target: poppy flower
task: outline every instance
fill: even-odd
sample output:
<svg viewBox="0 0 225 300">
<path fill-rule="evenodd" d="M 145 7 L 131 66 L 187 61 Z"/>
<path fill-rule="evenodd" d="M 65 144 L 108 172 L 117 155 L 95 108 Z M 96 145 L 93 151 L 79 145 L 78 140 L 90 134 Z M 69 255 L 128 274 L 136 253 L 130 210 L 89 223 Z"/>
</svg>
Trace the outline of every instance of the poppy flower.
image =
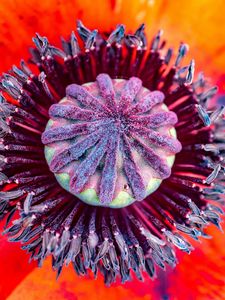
<svg viewBox="0 0 225 300">
<path fill-rule="evenodd" d="M 90 276 L 90 292 L 97 288 L 92 277 L 103 278 L 106 285 L 115 284 L 111 297 L 125 299 L 129 296 L 148 299 L 149 291 L 157 298 L 180 297 L 185 290 L 185 283 L 180 291 L 175 292 L 172 284 L 179 281 L 185 273 L 181 263 L 174 271 L 158 271 L 168 265 L 174 267 L 177 259 L 174 251 L 175 247 L 189 254 L 192 249 L 191 241 L 209 237 L 204 227 L 210 223 L 220 228 L 224 187 L 224 108 L 210 101 L 217 91 L 216 86 L 211 86 L 202 74 L 194 76 L 195 60 L 185 58 L 188 48 L 182 37 L 183 31 L 194 47 L 193 54 L 202 65 L 213 57 L 213 63 L 205 66 L 206 72 L 219 78 L 224 63 L 222 26 L 214 28 L 213 22 L 220 23 L 223 3 L 219 1 L 216 8 L 211 1 L 174 4 L 164 1 L 133 2 L 132 9 L 127 16 L 127 1 L 94 2 L 98 9 L 93 9 L 91 1 L 70 1 L 66 4 L 61 1 L 49 1 L 37 4 L 35 0 L 25 4 L 3 0 L 0 7 L 2 46 L 1 50 L 5 58 L 1 63 L 3 74 L 1 80 L 1 127 L 2 133 L 1 150 L 1 217 L 6 219 L 6 231 L 12 241 L 22 242 L 22 246 L 41 267 L 47 256 L 52 256 L 52 265 L 59 277 L 64 265 L 72 265 L 78 275 Z M 56 297 L 72 298 L 80 292 L 82 296 L 88 298 L 85 289 L 88 279 L 74 279 L 68 270 L 58 292 L 56 283 L 48 283 L 52 290 L 46 289 L 45 298 Z M 28 294 L 27 287 L 36 280 L 49 273 L 49 268 L 32 272 L 11 296 L 13 300 Z M 214 288 L 206 290 L 204 280 L 199 280 L 201 288 L 189 293 L 189 299 L 206 299 L 207 292 L 213 300 L 223 296 Z M 215 287 L 223 287 L 223 279 L 216 268 L 208 270 L 200 267 L 189 280 L 192 285 L 198 270 L 213 281 Z M 163 27 L 169 32 L 168 40 L 179 49 L 173 54 L 172 48 L 167 48 L 160 30 L 155 35 L 149 34 L 150 17 L 155 27 Z M 212 242 L 202 246 L 196 256 L 203 254 L 209 266 L 213 265 L 212 254 L 220 245 Z M 141 293 L 137 279 L 121 287 L 119 282 L 126 282 L 136 277 L 148 283 L 148 287 Z M 33 39 L 34 45 L 28 58 L 26 47 L 31 44 L 28 40 L 35 30 L 39 32 Z M 73 280 L 83 283 L 83 288 L 73 288 Z M 70 19 L 82 19 L 83 23 L 77 20 L 76 33 Z M 157 272 L 159 281 L 149 285 L 149 278 L 155 278 Z M 207 3 L 211 4 L 211 10 L 201 13 Z M 179 15 L 179 31 L 173 32 Z M 61 47 L 57 39 L 58 35 L 64 35 Z M 102 283 L 102 300 L 107 293 Z M 23 270 L 21 279 L 32 266 Z M 29 298 L 34 299 L 39 295 L 34 293 Z M 224 102 L 222 94 L 218 102 Z M 24 58 L 18 66 L 20 56 Z"/>
</svg>

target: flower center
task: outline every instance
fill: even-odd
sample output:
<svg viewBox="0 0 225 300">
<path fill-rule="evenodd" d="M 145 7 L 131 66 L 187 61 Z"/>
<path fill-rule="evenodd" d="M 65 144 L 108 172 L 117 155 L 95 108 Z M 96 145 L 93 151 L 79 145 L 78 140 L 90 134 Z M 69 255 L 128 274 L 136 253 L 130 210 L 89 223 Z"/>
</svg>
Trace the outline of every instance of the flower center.
<svg viewBox="0 0 225 300">
<path fill-rule="evenodd" d="M 181 150 L 181 145 L 176 138 L 176 132 L 173 126 L 177 121 L 177 116 L 163 104 L 164 94 L 159 91 L 150 91 L 142 86 L 142 82 L 138 77 L 133 77 L 128 80 L 120 79 L 112 79 L 106 74 L 99 74 L 96 81 L 81 85 L 73 84 L 67 87 L 66 96 L 57 104 L 51 106 L 49 112 L 50 118 L 45 131 L 42 135 L 42 141 L 45 145 L 45 153 L 48 164 L 61 186 L 85 202 L 94 205 L 118 208 L 127 206 L 136 201 L 140 201 L 156 190 L 164 179 L 170 176 L 171 170 L 174 160 L 174 154 Z"/>
</svg>

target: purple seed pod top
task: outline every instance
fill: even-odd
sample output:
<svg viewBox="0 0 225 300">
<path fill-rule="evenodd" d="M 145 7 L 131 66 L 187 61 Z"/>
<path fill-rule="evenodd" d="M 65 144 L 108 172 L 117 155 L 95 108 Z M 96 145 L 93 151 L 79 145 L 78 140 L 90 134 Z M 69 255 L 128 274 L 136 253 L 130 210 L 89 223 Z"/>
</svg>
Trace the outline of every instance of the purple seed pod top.
<svg viewBox="0 0 225 300">
<path fill-rule="evenodd" d="M 132 77 L 128 80 L 122 79 L 112 79 L 106 74 L 99 74 L 95 81 L 82 85 L 72 84 L 66 87 L 66 97 L 57 104 L 53 104 L 49 110 L 50 120 L 42 136 L 42 142 L 46 145 L 45 152 L 50 169 L 55 175 L 61 186 L 87 203 L 94 205 L 116 207 L 124 207 L 136 201 L 140 201 L 157 189 L 162 180 L 170 176 L 175 154 L 181 150 L 181 144 L 176 138 L 176 134 L 173 127 L 177 122 L 177 116 L 163 104 L 164 94 L 159 91 L 151 91 L 142 86 L 142 81 L 136 77 Z"/>
</svg>

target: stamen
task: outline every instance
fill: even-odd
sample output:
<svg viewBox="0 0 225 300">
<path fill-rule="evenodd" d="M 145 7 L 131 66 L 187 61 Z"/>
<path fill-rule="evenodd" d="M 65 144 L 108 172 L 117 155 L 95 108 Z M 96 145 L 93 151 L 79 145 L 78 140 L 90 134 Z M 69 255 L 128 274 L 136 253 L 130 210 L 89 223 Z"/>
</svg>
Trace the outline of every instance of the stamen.
<svg viewBox="0 0 225 300">
<path fill-rule="evenodd" d="M 116 29 L 111 33 L 107 40 L 107 43 L 110 44 L 116 43 L 120 43 L 124 37 L 125 28 L 124 25 L 117 25 Z"/>
<path fill-rule="evenodd" d="M 194 76 L 195 64 L 194 60 L 191 60 L 191 62 L 188 68 L 188 71 L 186 77 L 186 84 L 188 84 L 188 85 L 192 83 Z"/>
<path fill-rule="evenodd" d="M 181 44 L 179 48 L 177 57 L 175 62 L 175 66 L 177 67 L 179 66 L 182 59 L 186 54 L 188 52 L 189 48 L 190 47 L 186 44 L 182 43 Z"/>
<path fill-rule="evenodd" d="M 151 49 L 151 50 L 156 51 L 158 50 L 160 39 L 163 34 L 163 30 L 159 30 L 159 31 L 155 37 L 152 42 Z"/>
<path fill-rule="evenodd" d="M 137 30 L 136 31 L 134 35 L 137 37 L 138 37 L 139 40 L 141 40 L 141 45 L 137 45 L 138 47 L 141 46 L 143 48 L 145 48 L 147 45 L 146 36 L 144 31 L 145 29 L 145 24 L 141 24 Z"/>
<path fill-rule="evenodd" d="M 220 107 L 211 114 L 210 117 L 212 123 L 217 121 L 218 119 L 224 115 L 225 111 L 225 107 L 223 106 Z"/>
<path fill-rule="evenodd" d="M 215 167 L 212 173 L 207 177 L 205 181 L 207 181 L 205 182 L 209 184 L 211 183 L 215 180 L 219 173 L 221 169 L 221 165 L 219 164 L 216 166 Z"/>
<path fill-rule="evenodd" d="M 203 122 L 205 126 L 209 126 L 211 125 L 211 121 L 210 117 L 201 105 L 197 105 L 197 108 L 199 115 Z"/>
</svg>

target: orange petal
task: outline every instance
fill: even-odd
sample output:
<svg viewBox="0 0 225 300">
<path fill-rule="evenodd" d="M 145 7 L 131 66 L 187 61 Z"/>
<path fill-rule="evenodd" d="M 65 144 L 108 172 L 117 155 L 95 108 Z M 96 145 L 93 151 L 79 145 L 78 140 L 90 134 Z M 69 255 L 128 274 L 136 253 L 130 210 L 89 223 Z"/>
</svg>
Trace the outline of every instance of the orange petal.
<svg viewBox="0 0 225 300">
<path fill-rule="evenodd" d="M 215 229 L 212 225 L 206 232 L 214 238 L 207 240 L 202 240 L 201 244 L 195 242 L 195 250 L 189 255 L 180 255 L 179 263 L 169 278 L 169 287 L 168 293 L 174 300 L 183 299 L 196 300 L 194 299 L 203 300 L 221 300 L 225 299 L 225 258 L 224 237 L 219 230 Z"/>
<path fill-rule="evenodd" d="M 72 0 L 68 1 L 58 0 L 50 0 L 42 1 L 34 0 L 24 1 L 16 0 L 12 1 L 6 0 L 2 0 L 0 6 L 0 18 L 1 22 L 0 31 L 1 46 L 0 51 L 0 56 L 5 58 L 0 62 L 0 67 L 3 71 L 7 69 L 14 63 L 18 63 L 19 58 L 28 57 L 27 47 L 32 44 L 31 39 L 35 32 L 48 36 L 51 42 L 59 41 L 59 36 L 62 35 L 68 36 L 71 30 L 75 29 L 75 21 L 77 18 L 81 19 L 89 26 L 97 28 L 101 30 L 109 30 L 118 23 L 122 23 L 126 24 L 128 30 L 134 30 L 140 23 L 145 22 L 147 25 L 147 32 L 153 34 L 160 28 L 165 29 L 165 38 L 168 39 L 170 45 L 178 48 L 180 41 L 185 41 L 191 45 L 191 56 L 196 58 L 198 68 L 204 68 L 211 75 L 220 73 L 224 70 L 225 64 L 225 30 L 224 32 L 225 21 L 222 13 L 220 12 L 224 10 L 225 5 L 223 0 L 218 0 L 215 6 L 215 1 L 211 0 L 190 1 L 180 0 L 182 1 L 154 0 L 143 1 L 131 0 L 110 0 L 106 1 L 98 0 Z"/>
<path fill-rule="evenodd" d="M 31 39 L 35 32 L 48 36 L 49 41 L 59 43 L 59 35 L 67 36 L 75 27 L 75 18 L 80 18 L 89 26 L 103 30 L 108 30 L 118 23 L 125 23 L 128 29 L 135 29 L 141 21 L 147 23 L 147 32 L 153 34 L 160 28 L 165 29 L 165 37 L 171 46 L 178 48 L 180 40 L 190 44 L 191 48 L 190 55 L 196 58 L 197 69 L 205 68 L 207 75 L 216 75 L 224 73 L 225 65 L 225 19 L 223 15 L 225 4 L 223 0 L 175 1 L 163 0 L 159 1 L 115 0 L 108 1 L 96 0 L 73 0 L 69 1 L 57 0 L 48 0 L 44 1 L 34 0 L 1 0 L 0 9 L 0 39 L 1 43 L 0 52 L 1 57 L 0 64 L 0 70 L 5 71 L 14 63 L 18 64 L 20 58 L 28 58 L 28 46 L 32 44 Z M 191 256 L 182 256 L 180 265 L 171 275 L 170 282 L 172 287 L 171 294 L 175 295 L 175 299 L 185 299 L 189 294 L 188 299 L 225 299 L 224 280 L 221 276 L 225 271 L 223 239 L 218 233 L 212 241 L 204 241 Z M 55 283 L 55 277 L 48 266 L 40 270 L 36 269 L 21 283 L 9 299 L 40 299 L 40 292 L 44 299 L 61 299 L 64 292 L 69 293 L 66 299 L 74 299 L 76 293 L 81 293 L 78 299 L 88 299 L 87 294 L 93 300 L 94 288 L 99 292 L 99 296 L 114 299 L 152 299 L 146 294 L 135 296 L 141 289 L 142 285 L 136 282 L 122 286 L 106 289 L 100 280 L 95 281 L 75 278 L 73 272 L 70 267 L 58 282 L 60 283 Z M 31 266 L 26 263 L 27 257 L 24 253 L 18 250 L 18 245 L 6 243 L 4 239 L 0 254 L 1 271 L 0 276 L 1 286 L 0 295 L 6 295 L 24 276 Z M 146 293 L 152 291 L 152 286 L 147 280 L 145 287 Z M 207 293 L 214 296 L 209 298 Z M 34 287 L 33 291 L 30 286 Z"/>
<path fill-rule="evenodd" d="M 11 292 L 24 278 L 35 266 L 35 262 L 28 264 L 29 256 L 25 252 L 20 249 L 20 245 L 17 243 L 9 243 L 6 236 L 0 236 L 0 299 L 5 299 Z M 4 230 L 2 224 L 1 224 L 0 228 L 1 232 Z"/>
<path fill-rule="evenodd" d="M 153 23 L 165 29 L 165 35 L 168 37 L 169 43 L 176 46 L 181 41 L 186 41 L 191 47 L 191 55 L 196 59 L 197 69 L 202 68 L 210 75 L 219 74 L 224 73 L 225 63 L 225 30 L 224 32 L 225 20 L 221 11 L 224 11 L 225 6 L 225 2 L 221 0 L 216 1 L 216 6 L 214 0 L 200 0 L 198 1 L 163 1 L 157 20 L 153 20 Z"/>
<path fill-rule="evenodd" d="M 141 282 L 135 279 L 131 282 L 122 285 L 116 284 L 109 288 L 104 285 L 102 275 L 96 281 L 92 277 L 88 278 L 76 276 L 72 267 L 65 268 L 60 278 L 56 282 L 55 275 L 51 268 L 50 260 L 47 261 L 42 268 L 36 268 L 17 286 L 7 300 L 21 300 L 25 299 L 34 300 L 40 300 L 40 293 L 43 299 L 48 300 L 71 299 L 84 300 L 88 299 L 95 300 L 118 300 L 116 299 L 125 300 L 130 299 L 137 300 L 141 299 L 146 300 L 170 299 L 177 300 L 181 299 L 196 300 L 221 300 L 225 299 L 225 280 L 224 276 L 225 270 L 225 259 L 224 240 L 221 236 L 221 232 L 211 226 L 208 230 L 208 234 L 213 236 L 213 239 L 207 240 L 202 240 L 201 244 L 194 243 L 196 250 L 189 255 L 178 252 L 179 263 L 176 268 L 172 270 L 169 267 L 166 272 L 158 270 L 158 279 L 152 281 L 146 276 L 145 281 Z"/>
<path fill-rule="evenodd" d="M 14 63 L 18 64 L 20 58 L 28 58 L 28 46 L 33 46 L 32 38 L 36 32 L 48 36 L 50 40 L 55 38 L 58 36 L 57 41 L 61 34 L 68 34 L 74 26 L 75 19 L 78 15 L 78 8 L 76 9 L 75 1 L 68 1 L 65 7 L 62 1 L 41 1 L 33 0 L 27 1 L 13 0 L 15 1 L 2 0 L 0 6 L 0 18 L 1 22 L 0 31 L 0 37 L 1 43 L 0 54 L 2 58 L 3 56 L 5 60 L 1 60 L 1 69 L 4 70 L 8 69 Z"/>
<path fill-rule="evenodd" d="M 50 260 L 47 260 L 42 268 L 37 268 L 24 279 L 7 299 L 8 300 L 22 300 L 26 299 L 33 300 L 39 300 L 41 294 L 41 299 L 50 300 L 50 299 L 59 300 L 63 299 L 74 300 L 85 300 L 89 299 L 94 300 L 126 300 L 130 299 L 135 300 L 153 300 L 152 288 L 153 286 L 152 282 L 148 281 L 144 283 L 140 283 L 135 280 L 132 284 L 119 285 L 115 285 L 109 288 L 106 287 L 103 282 L 103 279 L 100 275 L 97 280 L 80 277 L 76 276 L 72 266 L 64 269 L 60 278 L 56 282 L 56 275 L 51 269 Z"/>
</svg>

